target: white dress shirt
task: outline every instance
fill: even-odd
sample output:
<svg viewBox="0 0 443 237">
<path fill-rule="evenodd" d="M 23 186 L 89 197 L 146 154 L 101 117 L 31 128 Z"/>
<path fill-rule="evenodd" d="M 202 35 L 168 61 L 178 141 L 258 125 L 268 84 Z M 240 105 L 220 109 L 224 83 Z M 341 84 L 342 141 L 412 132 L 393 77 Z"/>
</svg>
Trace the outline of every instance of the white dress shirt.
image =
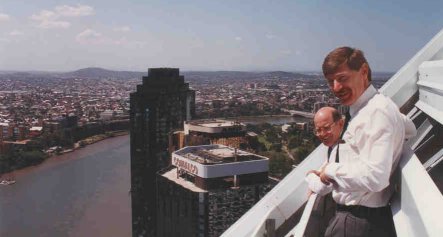
<svg viewBox="0 0 443 237">
<path fill-rule="evenodd" d="M 398 107 L 390 99 L 379 93 L 371 84 L 353 105 L 350 106 L 350 111 L 351 119 L 343 137 L 345 144 L 340 144 L 339 149 L 339 163 L 329 162 L 325 169 L 325 174 L 337 182 L 337 187 L 334 187 L 333 194 L 333 198 L 337 203 L 345 205 L 361 205 L 371 207 L 377 207 L 386 206 L 392 193 L 392 185 L 390 186 L 390 177 L 398 163 L 401 153 L 404 141 L 409 136 L 415 135 L 415 127 L 410 119 L 400 113 Z M 331 157 L 335 157 L 337 147 L 331 152 Z"/>
</svg>

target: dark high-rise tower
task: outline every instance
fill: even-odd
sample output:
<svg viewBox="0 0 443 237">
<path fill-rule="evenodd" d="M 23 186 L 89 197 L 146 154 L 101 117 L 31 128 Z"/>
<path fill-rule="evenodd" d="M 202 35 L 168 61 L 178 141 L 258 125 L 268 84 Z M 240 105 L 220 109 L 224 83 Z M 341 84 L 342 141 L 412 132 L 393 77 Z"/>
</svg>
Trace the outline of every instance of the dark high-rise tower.
<svg viewBox="0 0 443 237">
<path fill-rule="evenodd" d="M 184 77 L 179 75 L 179 69 L 171 68 L 156 68 L 148 70 L 148 76 L 143 77 L 143 84 L 137 86 L 137 91 L 130 94 L 130 107 L 131 131 L 130 135 L 131 151 L 131 187 L 132 209 L 132 228 L 133 236 L 156 236 L 156 172 L 164 168 L 168 165 L 168 133 L 173 130 L 178 129 L 183 129 L 184 121 L 189 120 L 194 116 L 195 110 L 195 92 L 189 89 L 189 84 L 184 82 Z"/>
</svg>

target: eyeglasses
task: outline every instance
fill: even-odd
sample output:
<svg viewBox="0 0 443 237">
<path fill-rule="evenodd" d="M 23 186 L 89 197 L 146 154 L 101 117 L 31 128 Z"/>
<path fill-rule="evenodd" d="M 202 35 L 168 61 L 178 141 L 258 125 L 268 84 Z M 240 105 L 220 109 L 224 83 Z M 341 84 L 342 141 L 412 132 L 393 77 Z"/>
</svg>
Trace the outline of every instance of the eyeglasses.
<svg viewBox="0 0 443 237">
<path fill-rule="evenodd" d="M 336 124 L 336 122 L 332 122 L 334 123 L 327 125 L 323 127 L 317 128 L 314 129 L 314 134 L 317 136 L 321 135 L 323 133 L 330 133 L 332 131 L 332 127 Z"/>
</svg>

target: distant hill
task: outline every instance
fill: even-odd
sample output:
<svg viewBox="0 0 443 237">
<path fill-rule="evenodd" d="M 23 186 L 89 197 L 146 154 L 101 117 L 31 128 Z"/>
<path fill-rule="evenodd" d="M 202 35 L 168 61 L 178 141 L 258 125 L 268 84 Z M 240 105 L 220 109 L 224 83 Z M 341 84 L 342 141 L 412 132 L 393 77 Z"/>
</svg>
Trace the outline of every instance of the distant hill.
<svg viewBox="0 0 443 237">
<path fill-rule="evenodd" d="M 186 77 L 184 78 L 197 78 L 195 79 L 202 78 L 211 78 L 215 77 L 228 79 L 226 78 L 237 78 L 241 79 L 244 78 L 248 78 L 251 76 L 251 72 L 237 71 L 180 71 L 181 76 L 182 75 Z"/>
<path fill-rule="evenodd" d="M 89 67 L 91 68 L 87 68 L 76 70 L 76 71 L 59 74 L 59 76 L 68 77 L 92 78 L 116 78 L 121 79 L 140 78 L 144 75 L 147 75 L 147 72 L 143 72 L 123 71 L 117 71 L 109 70 L 101 68 Z"/>
<path fill-rule="evenodd" d="M 269 72 L 264 72 L 260 73 L 261 75 L 271 77 L 275 77 L 283 79 L 301 78 L 309 78 L 314 77 L 313 75 L 298 73 L 293 72 L 277 71 L 273 71 Z"/>
</svg>

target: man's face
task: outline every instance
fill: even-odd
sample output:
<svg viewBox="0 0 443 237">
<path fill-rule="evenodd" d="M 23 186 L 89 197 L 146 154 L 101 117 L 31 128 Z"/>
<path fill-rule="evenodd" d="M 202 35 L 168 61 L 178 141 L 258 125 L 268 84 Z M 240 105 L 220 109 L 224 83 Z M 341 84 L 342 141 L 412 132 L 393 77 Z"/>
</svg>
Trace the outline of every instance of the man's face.
<svg viewBox="0 0 443 237">
<path fill-rule="evenodd" d="M 335 73 L 327 77 L 328 84 L 331 90 L 337 98 L 339 98 L 342 104 L 348 106 L 353 104 L 363 93 L 368 86 L 369 83 L 367 78 L 368 74 L 368 69 L 367 64 L 363 64 L 358 71 L 351 70 L 344 62 L 342 65 L 340 65 Z"/>
<path fill-rule="evenodd" d="M 327 114 L 320 114 L 314 118 L 315 132 L 316 130 L 315 134 L 323 144 L 329 147 L 335 144 L 338 140 L 340 136 L 344 123 L 343 119 L 337 120 L 339 121 L 334 122 L 331 114 L 329 113 Z"/>
</svg>

